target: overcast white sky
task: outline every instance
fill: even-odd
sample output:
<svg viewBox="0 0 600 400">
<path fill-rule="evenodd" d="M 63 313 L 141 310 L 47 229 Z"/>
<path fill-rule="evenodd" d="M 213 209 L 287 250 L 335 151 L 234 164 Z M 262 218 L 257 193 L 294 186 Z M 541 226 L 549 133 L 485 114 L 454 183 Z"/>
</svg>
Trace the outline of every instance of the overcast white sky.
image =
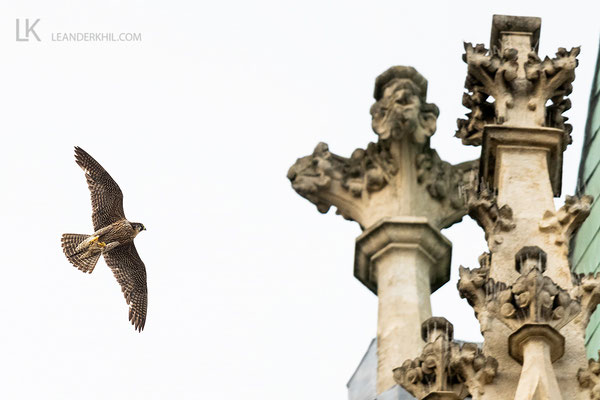
<svg viewBox="0 0 600 400">
<path fill-rule="evenodd" d="M 292 190 L 285 174 L 296 158 L 309 154 L 320 140 L 329 143 L 331 151 L 344 156 L 376 139 L 369 126 L 374 78 L 392 65 L 414 65 L 429 81 L 428 99 L 442 110 L 432 144 L 444 159 L 454 163 L 479 157 L 480 148 L 466 148 L 454 137 L 455 121 L 467 111 L 461 105 L 466 66 L 462 61 L 463 41 L 489 43 L 492 13 L 542 16 L 540 55 L 553 54 L 558 47 L 582 46 L 570 112 L 574 141 L 565 155 L 563 192 L 573 193 L 599 33 L 597 11 L 591 2 L 516 2 L 288 1 L 50 1 L 0 2 L 0 44 L 2 51 L 0 114 L 0 247 L 0 398 L 15 399 L 209 399 L 346 399 L 345 386 L 376 331 L 376 297 L 353 277 L 354 238 L 361 233 L 358 225 L 333 214 L 323 215 Z M 73 160 L 73 145 L 82 146 L 107 169 L 125 193 L 125 213 L 130 220 L 143 222 L 147 228 L 135 241 L 147 269 L 149 293 L 148 319 L 144 333 L 136 333 L 127 320 L 127 308 L 119 287 L 102 259 L 92 275 L 84 275 L 68 264 L 59 245 L 62 232 L 91 233 L 91 205 L 83 174 Z M 453 321 L 458 339 L 479 340 L 479 331 L 471 310 L 455 289 L 457 265 L 476 267 L 478 255 L 485 250 L 482 231 L 467 217 L 464 222 L 444 232 L 453 242 L 452 281 L 432 296 L 433 311 Z M 51 41 L 52 32 L 140 32 L 143 40 L 137 43 L 68 43 Z M 41 19 L 36 28 L 42 42 L 16 42 L 15 18 Z"/>
</svg>

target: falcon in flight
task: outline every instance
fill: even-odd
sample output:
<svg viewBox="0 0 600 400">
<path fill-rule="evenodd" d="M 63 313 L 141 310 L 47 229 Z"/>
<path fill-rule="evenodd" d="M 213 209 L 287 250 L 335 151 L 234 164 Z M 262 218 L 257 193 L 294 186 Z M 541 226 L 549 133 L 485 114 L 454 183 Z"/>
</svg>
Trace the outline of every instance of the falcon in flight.
<svg viewBox="0 0 600 400">
<path fill-rule="evenodd" d="M 121 287 L 127 302 L 130 306 L 129 313 L 129 319 L 137 330 L 141 332 L 145 325 L 147 306 L 147 290 L 145 266 L 138 254 L 133 241 L 136 236 L 145 229 L 144 224 L 128 221 L 125 217 L 123 206 L 123 195 L 118 185 L 100 164 L 81 148 L 75 146 L 75 155 L 76 163 L 83 169 L 91 193 L 92 211 L 92 219 L 95 231 L 92 235 L 66 233 L 62 235 L 62 248 L 69 262 L 83 272 L 92 273 L 101 254 L 104 258 Z"/>
</svg>

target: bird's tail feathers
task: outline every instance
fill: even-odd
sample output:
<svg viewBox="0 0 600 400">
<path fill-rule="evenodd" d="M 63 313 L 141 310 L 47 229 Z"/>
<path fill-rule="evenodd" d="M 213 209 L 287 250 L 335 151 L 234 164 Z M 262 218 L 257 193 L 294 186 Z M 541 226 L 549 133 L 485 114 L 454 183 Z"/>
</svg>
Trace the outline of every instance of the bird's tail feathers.
<svg viewBox="0 0 600 400">
<path fill-rule="evenodd" d="M 71 234 L 63 234 L 61 240 L 63 251 L 70 263 L 80 270 L 86 273 L 92 273 L 93 270 L 101 254 L 100 252 L 93 254 L 85 250 L 78 250 L 78 245 L 91 236 L 92 235 L 78 234 Z"/>
</svg>

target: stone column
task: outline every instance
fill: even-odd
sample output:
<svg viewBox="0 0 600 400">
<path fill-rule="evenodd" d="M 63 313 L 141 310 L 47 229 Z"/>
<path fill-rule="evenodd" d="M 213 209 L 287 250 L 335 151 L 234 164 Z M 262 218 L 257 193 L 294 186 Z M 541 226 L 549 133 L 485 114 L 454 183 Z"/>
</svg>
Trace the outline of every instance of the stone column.
<svg viewBox="0 0 600 400">
<path fill-rule="evenodd" d="M 422 323 L 431 317 L 430 293 L 436 290 L 449 280 L 451 253 L 451 243 L 427 222 L 426 218 L 397 218 L 382 220 L 367 230 L 356 240 L 355 276 L 379 297 L 377 337 L 378 376 L 377 387 L 378 394 L 383 392 L 395 384 L 391 371 L 399 365 L 399 360 L 417 357 L 423 344 L 419 338 Z"/>
<path fill-rule="evenodd" d="M 449 279 L 451 244 L 438 231 L 460 221 L 467 211 L 461 189 L 477 172 L 477 161 L 454 165 L 444 162 L 429 145 L 429 139 L 436 129 L 436 122 L 439 111 L 435 105 L 426 102 L 427 82 L 415 69 L 408 67 L 392 67 L 376 79 L 374 96 L 376 101 L 371 108 L 373 130 L 378 136 L 378 141 L 355 151 L 347 158 L 332 154 L 324 142 L 317 145 L 312 155 L 298 159 L 287 173 L 293 187 L 299 194 L 315 204 L 320 212 L 325 213 L 333 205 L 344 218 L 358 222 L 364 231 L 356 243 L 355 276 L 379 297 L 378 330 L 378 364 L 377 389 L 379 394 L 393 386 L 392 370 L 404 360 L 417 354 L 422 345 L 420 341 L 411 341 L 409 332 L 418 332 L 421 323 L 431 315 L 429 295 Z"/>
</svg>

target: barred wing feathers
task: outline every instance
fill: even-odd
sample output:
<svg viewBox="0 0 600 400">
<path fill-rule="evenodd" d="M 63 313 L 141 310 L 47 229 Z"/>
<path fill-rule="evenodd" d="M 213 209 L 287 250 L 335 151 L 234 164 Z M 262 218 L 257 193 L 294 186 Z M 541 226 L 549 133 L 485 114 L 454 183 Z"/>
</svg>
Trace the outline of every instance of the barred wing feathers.
<svg viewBox="0 0 600 400">
<path fill-rule="evenodd" d="M 145 324 L 147 308 L 147 290 L 145 265 L 140 258 L 133 242 L 119 246 L 108 252 L 104 253 L 104 257 L 107 264 L 112 270 L 114 275 L 121 287 L 127 302 L 130 306 L 129 315 L 129 319 L 137 330 L 141 332 L 144 328 Z"/>
<path fill-rule="evenodd" d="M 79 147 L 75 147 L 75 153 L 76 163 L 84 170 L 89 189 L 91 193 L 92 211 L 92 217 L 94 228 L 96 231 L 119 220 L 125 219 L 123 207 L 123 195 L 118 185 L 101 165 L 85 151 Z"/>
</svg>

